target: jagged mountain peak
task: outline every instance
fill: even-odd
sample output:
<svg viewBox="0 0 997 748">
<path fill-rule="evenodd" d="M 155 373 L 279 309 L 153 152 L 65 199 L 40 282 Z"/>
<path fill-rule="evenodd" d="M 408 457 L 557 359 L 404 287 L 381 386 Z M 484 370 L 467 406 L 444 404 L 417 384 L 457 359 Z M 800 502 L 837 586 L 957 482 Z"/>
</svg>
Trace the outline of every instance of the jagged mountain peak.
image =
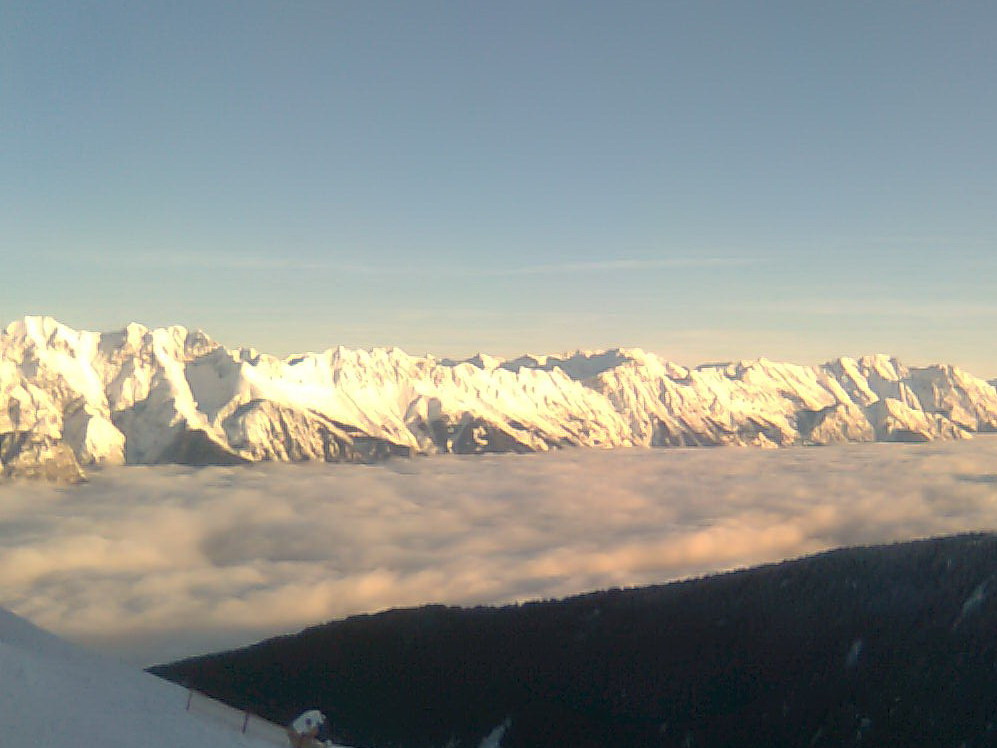
<svg viewBox="0 0 997 748">
<path fill-rule="evenodd" d="M 966 437 L 978 431 L 997 431 L 997 392 L 992 385 L 948 364 L 912 368 L 885 354 L 839 358 L 816 367 L 759 358 L 687 368 L 635 347 L 520 357 L 508 360 L 482 353 L 461 361 L 409 355 L 397 347 L 354 349 L 341 346 L 280 359 L 252 348 L 227 349 L 203 332 L 176 325 L 151 329 L 134 322 L 113 333 L 78 332 L 50 317 L 26 317 L 8 325 L 0 339 L 0 437 L 7 433 L 4 472 L 24 472 L 23 458 L 62 460 L 70 453 L 81 465 L 170 462 L 237 462 L 270 459 L 369 460 L 393 454 L 546 450 L 563 446 L 784 445 L 870 439 L 919 441 Z"/>
<path fill-rule="evenodd" d="M 561 370 L 572 379 L 579 380 L 591 379 L 608 370 L 629 363 L 641 365 L 660 365 L 661 361 L 654 354 L 650 354 L 638 348 L 612 348 L 603 350 L 579 350 L 552 355 L 525 354 L 502 364 L 503 368 L 514 370 L 525 368 L 546 371 Z"/>
<path fill-rule="evenodd" d="M 444 358 L 440 360 L 441 365 L 453 367 L 463 363 L 469 364 L 478 368 L 491 371 L 505 364 L 507 359 L 497 356 L 493 356 L 483 352 L 478 352 L 471 357 L 464 359 L 460 359 Z"/>
<path fill-rule="evenodd" d="M 92 333 L 76 331 L 50 316 L 30 315 L 11 322 L 6 326 L 0 339 L 0 345 L 7 347 L 19 346 L 26 349 L 52 349 L 75 353 L 82 345 L 86 345 L 98 337 Z"/>
</svg>

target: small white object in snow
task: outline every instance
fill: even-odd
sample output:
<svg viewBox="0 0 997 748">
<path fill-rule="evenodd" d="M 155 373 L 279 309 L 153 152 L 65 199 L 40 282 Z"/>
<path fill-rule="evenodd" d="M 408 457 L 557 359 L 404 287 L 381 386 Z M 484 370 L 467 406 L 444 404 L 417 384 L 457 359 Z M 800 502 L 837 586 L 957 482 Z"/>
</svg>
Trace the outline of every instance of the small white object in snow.
<svg viewBox="0 0 997 748">
<path fill-rule="evenodd" d="M 308 710 L 295 719 L 290 725 L 298 734 L 304 734 L 315 731 L 327 721 L 325 717 L 319 710 Z"/>
<path fill-rule="evenodd" d="M 326 722 L 325 716 L 318 710 L 313 709 L 304 712 L 295 719 L 287 729 L 288 738 L 290 742 L 291 748 L 319 748 L 332 745 L 329 741 L 321 742 L 317 740 L 318 731 Z"/>
</svg>

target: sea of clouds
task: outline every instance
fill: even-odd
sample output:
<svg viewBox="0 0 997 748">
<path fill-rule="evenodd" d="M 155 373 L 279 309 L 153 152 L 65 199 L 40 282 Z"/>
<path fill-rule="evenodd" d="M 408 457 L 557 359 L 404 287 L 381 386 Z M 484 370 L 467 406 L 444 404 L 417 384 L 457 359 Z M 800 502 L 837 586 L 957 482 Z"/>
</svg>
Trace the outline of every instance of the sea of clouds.
<svg viewBox="0 0 997 748">
<path fill-rule="evenodd" d="M 767 451 L 750 448 L 624 450 L 606 451 L 571 449 L 548 454 L 397 459 L 381 465 L 272 464 L 243 467 L 126 467 L 93 472 L 89 483 L 73 487 L 21 482 L 0 484 L 0 605 L 68 638 L 145 665 L 236 645 L 356 613 L 434 602 L 453 604 L 498 603 L 556 597 L 608 587 L 642 585 L 784 559 L 838 546 L 887 542 L 965 531 L 997 529 L 997 436 L 919 445 L 869 444 Z"/>
</svg>

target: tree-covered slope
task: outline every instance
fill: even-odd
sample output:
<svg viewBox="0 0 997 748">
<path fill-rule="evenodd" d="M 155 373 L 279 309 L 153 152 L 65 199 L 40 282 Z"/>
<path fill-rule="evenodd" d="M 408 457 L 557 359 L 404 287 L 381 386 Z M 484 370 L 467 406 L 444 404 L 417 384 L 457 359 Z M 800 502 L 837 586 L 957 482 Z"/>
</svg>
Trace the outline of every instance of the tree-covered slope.
<svg viewBox="0 0 997 748">
<path fill-rule="evenodd" d="M 435 606 L 350 618 L 236 651 L 154 668 L 156 672 L 283 723 L 304 707 L 317 706 L 332 716 L 334 737 L 356 746 L 476 746 L 499 725 L 508 724 L 501 743 L 506 748 L 529 746 L 984 746 L 997 741 L 997 536 L 987 534 L 944 538 L 883 547 L 845 549 L 770 566 L 651 588 L 605 591 L 568 599 L 499 608 L 458 609 Z"/>
</svg>

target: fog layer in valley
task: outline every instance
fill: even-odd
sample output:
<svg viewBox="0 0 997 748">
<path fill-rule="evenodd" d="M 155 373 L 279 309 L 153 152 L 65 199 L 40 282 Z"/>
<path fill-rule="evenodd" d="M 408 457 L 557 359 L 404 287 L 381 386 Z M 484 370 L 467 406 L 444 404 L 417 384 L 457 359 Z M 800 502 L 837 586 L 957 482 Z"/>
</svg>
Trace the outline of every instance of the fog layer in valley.
<svg viewBox="0 0 997 748">
<path fill-rule="evenodd" d="M 350 614 L 431 602 L 458 604 L 496 603 L 553 597 L 614 586 L 641 585 L 797 556 L 828 548 L 997 528 L 997 438 L 983 437 L 970 441 L 918 445 L 860 444 L 826 448 L 757 449 L 569 450 L 548 454 L 398 459 L 379 466 L 270 464 L 245 467 L 127 467 L 95 472 L 90 483 L 73 488 L 14 481 L 0 486 L 0 604 L 61 635 L 144 664 L 236 645 Z"/>
</svg>

